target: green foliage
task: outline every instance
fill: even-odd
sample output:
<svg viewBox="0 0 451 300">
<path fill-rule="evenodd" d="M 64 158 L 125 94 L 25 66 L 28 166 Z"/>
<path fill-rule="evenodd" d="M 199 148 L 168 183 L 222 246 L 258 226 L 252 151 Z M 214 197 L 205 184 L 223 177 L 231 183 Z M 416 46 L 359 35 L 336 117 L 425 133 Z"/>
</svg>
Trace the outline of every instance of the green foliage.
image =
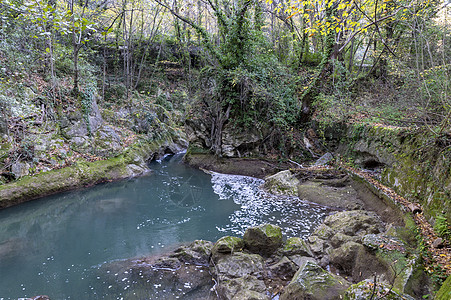
<svg viewBox="0 0 451 300">
<path fill-rule="evenodd" d="M 337 95 L 333 94 L 329 94 L 319 93 L 315 98 L 314 102 L 312 103 L 315 110 L 314 119 L 321 120 L 321 123 L 327 124 L 331 124 L 335 122 L 338 122 L 346 120 L 350 117 L 353 111 L 348 108 L 352 106 L 350 98 L 342 98 Z"/>
<path fill-rule="evenodd" d="M 444 238 L 446 239 L 450 239 L 451 237 L 451 226 L 448 221 L 445 215 L 443 214 L 438 214 L 435 219 L 434 230 L 437 232 L 439 236 Z"/>
</svg>

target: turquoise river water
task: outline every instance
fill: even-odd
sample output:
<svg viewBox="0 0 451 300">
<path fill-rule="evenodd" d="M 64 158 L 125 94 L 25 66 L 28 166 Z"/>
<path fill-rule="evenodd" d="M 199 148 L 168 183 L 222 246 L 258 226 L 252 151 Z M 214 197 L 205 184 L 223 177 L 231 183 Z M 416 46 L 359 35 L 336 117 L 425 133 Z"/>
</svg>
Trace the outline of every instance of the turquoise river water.
<svg viewBox="0 0 451 300">
<path fill-rule="evenodd" d="M 125 181 L 104 184 L 43 198 L 0 211 L 0 299 L 17 299 L 40 295 L 48 295 L 52 300 L 67 299 L 122 299 L 122 293 L 111 288 L 103 279 L 102 265 L 118 260 L 161 253 L 185 242 L 201 239 L 214 241 L 225 235 L 242 235 L 247 227 L 267 223 L 280 225 L 287 237 L 296 236 L 305 237 L 331 212 L 326 208 L 302 201 L 294 197 L 284 197 L 269 195 L 258 189 L 263 180 L 249 177 L 213 173 L 209 174 L 189 167 L 181 163 L 182 153 L 150 164 L 152 171 L 150 175 Z M 134 289 L 131 284 L 127 289 Z"/>
</svg>

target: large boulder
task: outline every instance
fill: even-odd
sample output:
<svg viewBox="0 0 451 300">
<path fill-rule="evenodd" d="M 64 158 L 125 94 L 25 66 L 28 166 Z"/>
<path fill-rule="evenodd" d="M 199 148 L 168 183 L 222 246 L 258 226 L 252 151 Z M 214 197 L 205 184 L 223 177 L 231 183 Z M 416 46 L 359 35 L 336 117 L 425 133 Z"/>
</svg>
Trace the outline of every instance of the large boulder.
<svg viewBox="0 0 451 300">
<path fill-rule="evenodd" d="M 374 273 L 384 277 L 385 280 L 389 280 L 390 278 L 388 265 L 382 261 L 363 245 L 352 241 L 350 241 L 343 244 L 338 248 L 331 250 L 329 257 L 330 263 L 331 264 L 340 271 L 340 273 L 350 277 L 355 283 L 363 279 L 372 277 Z"/>
<path fill-rule="evenodd" d="M 235 300 L 269 300 L 270 298 L 266 293 L 266 286 L 263 280 L 260 280 L 253 276 L 247 275 L 241 277 L 224 280 L 219 282 L 216 290 L 220 299 Z"/>
<path fill-rule="evenodd" d="M 359 264 L 363 266 L 377 265 L 386 267 L 385 276 L 397 291 L 411 295 L 417 298 L 429 293 L 427 285 L 430 279 L 425 272 L 419 256 L 406 250 L 410 248 L 404 241 L 399 238 L 395 230 L 390 231 L 378 234 L 369 234 L 363 237 L 362 242 L 366 249 L 370 249 L 374 255 L 375 259 L 365 262 Z"/>
<path fill-rule="evenodd" d="M 341 299 L 345 291 L 350 285 L 345 279 L 337 275 L 335 275 L 323 269 L 309 258 L 303 258 L 305 259 L 289 284 L 281 295 L 280 300 L 304 299 L 315 300 L 326 300 Z"/>
<path fill-rule="evenodd" d="M 245 248 L 253 253 L 257 253 L 268 256 L 272 254 L 281 246 L 283 241 L 282 236 L 281 228 L 270 224 L 266 224 L 255 227 L 249 227 L 246 231 L 243 237 Z"/>
<path fill-rule="evenodd" d="M 231 255 L 223 256 L 212 266 L 213 272 L 217 275 L 220 280 L 230 278 L 235 278 L 242 277 L 248 275 L 261 277 L 264 265 L 264 261 L 262 257 L 256 254 L 247 254 L 242 252 L 238 252 Z"/>
<path fill-rule="evenodd" d="M 328 266 L 331 260 L 331 256 L 334 263 L 336 263 L 338 268 L 344 272 L 348 276 L 353 275 L 347 272 L 355 267 L 356 253 L 362 254 L 360 261 L 364 261 L 364 257 L 367 252 L 356 249 L 361 247 L 356 245 L 361 243 L 362 239 L 366 234 L 379 233 L 384 229 L 384 225 L 377 215 L 371 212 L 360 210 L 353 211 L 345 211 L 336 213 L 333 215 L 326 217 L 325 221 L 321 224 L 307 240 L 311 250 L 315 256 L 319 260 L 322 267 Z M 347 251 L 353 250 L 349 254 Z"/>
<path fill-rule="evenodd" d="M 298 179 L 292 174 L 290 170 L 285 170 L 265 178 L 265 183 L 262 185 L 263 189 L 270 193 L 278 195 L 287 195 L 296 196 L 298 192 L 297 191 L 297 187 L 300 183 Z"/>
<path fill-rule="evenodd" d="M 332 231 L 336 233 L 340 232 L 349 236 L 362 236 L 367 234 L 376 233 L 383 231 L 384 227 L 382 222 L 377 214 L 371 212 L 360 210 L 356 210 L 352 211 L 347 211 L 339 212 L 333 215 L 326 217 L 324 224 L 332 229 Z"/>
</svg>

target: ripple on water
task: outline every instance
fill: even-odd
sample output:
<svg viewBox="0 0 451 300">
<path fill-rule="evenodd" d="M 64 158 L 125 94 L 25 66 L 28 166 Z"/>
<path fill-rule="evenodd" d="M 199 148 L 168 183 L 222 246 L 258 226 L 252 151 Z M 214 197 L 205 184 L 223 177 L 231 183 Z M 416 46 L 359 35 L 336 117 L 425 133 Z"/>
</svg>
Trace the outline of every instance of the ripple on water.
<svg viewBox="0 0 451 300">
<path fill-rule="evenodd" d="M 324 207 L 300 200 L 298 197 L 273 195 L 266 192 L 260 188 L 264 181 L 256 178 L 237 175 L 230 175 L 211 172 L 211 178 L 214 192 L 219 195 L 220 200 L 232 199 L 237 204 L 241 206 L 240 210 L 236 210 L 229 218 L 231 223 L 222 227 L 217 227 L 217 231 L 235 235 L 243 235 L 247 227 L 252 226 L 257 226 L 263 223 L 269 223 L 280 226 L 284 235 L 288 237 L 305 237 L 311 233 L 315 228 L 330 212 L 329 208 Z"/>
</svg>

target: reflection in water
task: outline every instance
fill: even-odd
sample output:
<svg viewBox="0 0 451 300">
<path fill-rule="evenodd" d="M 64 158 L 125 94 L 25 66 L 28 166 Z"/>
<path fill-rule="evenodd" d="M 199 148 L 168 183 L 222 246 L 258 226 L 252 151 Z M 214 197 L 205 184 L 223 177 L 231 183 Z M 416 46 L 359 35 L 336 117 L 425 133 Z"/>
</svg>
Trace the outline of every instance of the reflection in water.
<svg viewBox="0 0 451 300">
<path fill-rule="evenodd" d="M 165 158 L 161 163 L 155 162 L 151 164 L 153 171 L 151 175 L 126 181 L 105 184 L 44 198 L 0 211 L 0 299 L 14 299 L 42 294 L 49 295 L 51 299 L 119 299 L 123 296 L 121 292 L 106 294 L 109 284 L 98 275 L 99 267 L 105 263 L 120 259 L 160 253 L 181 243 L 198 239 L 215 240 L 224 235 L 241 235 L 248 226 L 268 222 L 283 226 L 286 234 L 290 236 L 306 236 L 328 213 L 326 209 L 301 202 L 297 199 L 286 197 L 275 197 L 262 192 L 257 188 L 263 181 L 253 178 L 219 174 L 208 174 L 188 167 L 180 163 L 181 155 Z"/>
</svg>

